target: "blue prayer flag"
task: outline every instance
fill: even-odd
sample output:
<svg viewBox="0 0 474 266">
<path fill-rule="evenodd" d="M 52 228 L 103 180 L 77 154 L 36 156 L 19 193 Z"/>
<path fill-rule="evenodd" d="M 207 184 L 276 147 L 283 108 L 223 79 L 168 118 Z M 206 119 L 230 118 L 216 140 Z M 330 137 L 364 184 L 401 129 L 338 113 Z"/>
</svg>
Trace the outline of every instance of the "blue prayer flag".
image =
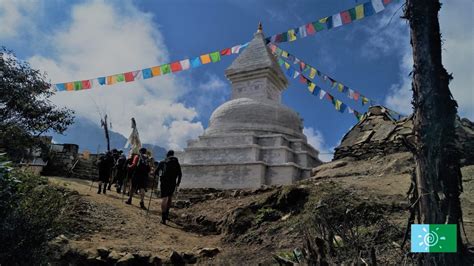
<svg viewBox="0 0 474 266">
<path fill-rule="evenodd" d="M 375 11 L 371 2 L 368 2 L 364 3 L 364 15 L 365 17 L 373 15 L 375 12 Z"/>
<path fill-rule="evenodd" d="M 147 79 L 152 77 L 152 72 L 150 68 L 147 68 L 142 70 L 143 78 L 143 79 Z"/>
<path fill-rule="evenodd" d="M 201 66 L 202 64 L 200 60 L 200 57 L 197 57 L 191 60 L 191 65 L 193 68 Z"/>
<path fill-rule="evenodd" d="M 101 85 L 105 85 L 106 83 L 106 77 L 100 77 L 98 78 L 97 79 L 99 84 Z"/>
<path fill-rule="evenodd" d="M 56 90 L 59 91 L 64 91 L 66 90 L 65 85 L 64 83 L 59 83 L 61 84 L 56 84 Z"/>
<path fill-rule="evenodd" d="M 340 113 L 344 113 L 345 109 L 346 111 L 347 105 L 343 103 L 342 103 L 341 103 L 339 111 Z"/>
<path fill-rule="evenodd" d="M 329 29 L 333 28 L 333 23 L 332 16 L 329 16 L 327 19 L 326 23 L 327 25 L 327 29 Z"/>
</svg>

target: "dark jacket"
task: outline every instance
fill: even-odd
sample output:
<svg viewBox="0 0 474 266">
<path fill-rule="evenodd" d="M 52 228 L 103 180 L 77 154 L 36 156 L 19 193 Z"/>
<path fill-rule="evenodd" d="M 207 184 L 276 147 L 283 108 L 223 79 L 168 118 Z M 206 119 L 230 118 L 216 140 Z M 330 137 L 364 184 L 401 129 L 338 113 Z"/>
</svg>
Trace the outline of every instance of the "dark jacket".
<svg viewBox="0 0 474 266">
<path fill-rule="evenodd" d="M 160 181 L 163 183 L 170 183 L 179 185 L 181 181 L 182 175 L 181 168 L 179 162 L 177 158 L 173 156 L 169 157 L 168 157 L 163 161 L 165 162 L 160 162 L 159 166 L 158 167 L 158 172 L 161 173 L 160 177 Z"/>
</svg>

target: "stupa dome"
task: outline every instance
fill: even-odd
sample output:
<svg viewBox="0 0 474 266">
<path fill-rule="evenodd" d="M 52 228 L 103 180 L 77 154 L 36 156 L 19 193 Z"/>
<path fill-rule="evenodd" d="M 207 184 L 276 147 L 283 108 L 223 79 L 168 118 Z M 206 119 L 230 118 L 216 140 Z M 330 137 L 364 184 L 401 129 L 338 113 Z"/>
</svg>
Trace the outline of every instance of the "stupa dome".
<svg viewBox="0 0 474 266">
<path fill-rule="evenodd" d="M 218 107 L 212 114 L 205 135 L 211 135 L 242 132 L 253 132 L 258 135 L 267 134 L 283 134 L 293 138 L 306 138 L 302 132 L 302 123 L 298 114 L 284 105 L 275 102 L 261 101 L 248 98 L 238 98 L 227 102 Z"/>
</svg>

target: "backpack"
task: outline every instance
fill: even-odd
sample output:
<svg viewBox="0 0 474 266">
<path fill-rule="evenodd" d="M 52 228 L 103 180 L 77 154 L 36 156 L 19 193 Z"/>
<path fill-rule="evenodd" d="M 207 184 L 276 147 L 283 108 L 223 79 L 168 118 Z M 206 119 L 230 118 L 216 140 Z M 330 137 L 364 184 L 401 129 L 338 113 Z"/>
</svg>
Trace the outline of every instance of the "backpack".
<svg viewBox="0 0 474 266">
<path fill-rule="evenodd" d="M 136 170 L 138 171 L 136 172 L 142 173 L 144 174 L 149 172 L 150 170 L 150 166 L 148 164 L 148 159 L 146 155 L 141 155 L 140 153 L 139 158 Z"/>
<path fill-rule="evenodd" d="M 162 177 L 165 177 L 163 178 L 171 181 L 172 180 L 176 180 L 176 179 L 178 175 L 181 170 L 177 159 L 174 157 L 169 157 L 171 158 L 167 158 L 163 164 L 162 173 Z"/>
</svg>

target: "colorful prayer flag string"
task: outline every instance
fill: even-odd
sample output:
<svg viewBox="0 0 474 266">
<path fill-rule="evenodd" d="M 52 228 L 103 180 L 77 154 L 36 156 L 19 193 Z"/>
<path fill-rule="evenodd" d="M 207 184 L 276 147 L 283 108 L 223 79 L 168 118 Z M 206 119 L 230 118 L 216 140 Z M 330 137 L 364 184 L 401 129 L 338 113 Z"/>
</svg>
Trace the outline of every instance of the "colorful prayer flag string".
<svg viewBox="0 0 474 266">
<path fill-rule="evenodd" d="M 132 71 L 101 77 L 91 79 L 54 84 L 53 87 L 56 91 L 73 91 L 89 89 L 98 86 L 112 85 L 117 83 L 126 82 L 132 82 L 138 80 L 142 80 L 190 69 L 198 67 L 204 64 L 215 63 L 219 62 L 223 56 L 229 56 L 233 54 L 238 54 L 247 47 L 248 43 L 237 45 L 207 54 L 204 54 L 194 58 L 177 61 L 139 70 Z"/>
<path fill-rule="evenodd" d="M 362 3 L 354 7 L 335 14 L 295 28 L 269 37 L 266 40 L 273 43 L 290 42 L 294 41 L 299 38 L 304 38 L 308 36 L 327 29 L 327 30 L 352 23 L 353 22 L 378 13 L 384 10 L 386 6 L 392 2 L 392 0 L 371 0 L 370 2 Z"/>
<path fill-rule="evenodd" d="M 310 93 L 318 97 L 322 100 L 323 99 L 330 101 L 338 112 L 343 113 L 347 110 L 347 112 L 354 115 L 359 122 L 363 118 L 363 114 L 352 108 L 341 101 L 314 83 L 299 71 L 294 69 L 294 67 L 289 64 L 280 58 L 279 57 L 278 63 L 283 69 L 283 70 L 288 77 L 294 79 L 298 78 L 301 83 L 306 85 Z"/>
<path fill-rule="evenodd" d="M 299 69 L 302 73 L 309 72 L 309 77 L 312 81 L 317 76 L 321 78 L 323 81 L 328 82 L 331 88 L 336 89 L 340 92 L 346 94 L 347 97 L 357 102 L 360 98 L 362 106 L 369 104 L 372 105 L 376 104 L 376 101 L 370 99 L 362 94 L 358 91 L 350 88 L 338 81 L 324 73 L 323 73 L 313 66 L 308 64 L 307 63 L 272 43 L 269 43 L 268 46 L 272 52 L 277 58 L 277 61 L 281 64 L 284 64 L 286 69 L 290 68 L 290 64 L 286 62 L 282 58 L 284 53 L 286 56 L 286 60 L 295 65 L 298 65 Z M 395 114 L 401 120 L 402 115 L 386 107 L 384 107 L 388 110 L 393 114 Z M 280 60 L 284 62 L 280 63 Z"/>
</svg>

